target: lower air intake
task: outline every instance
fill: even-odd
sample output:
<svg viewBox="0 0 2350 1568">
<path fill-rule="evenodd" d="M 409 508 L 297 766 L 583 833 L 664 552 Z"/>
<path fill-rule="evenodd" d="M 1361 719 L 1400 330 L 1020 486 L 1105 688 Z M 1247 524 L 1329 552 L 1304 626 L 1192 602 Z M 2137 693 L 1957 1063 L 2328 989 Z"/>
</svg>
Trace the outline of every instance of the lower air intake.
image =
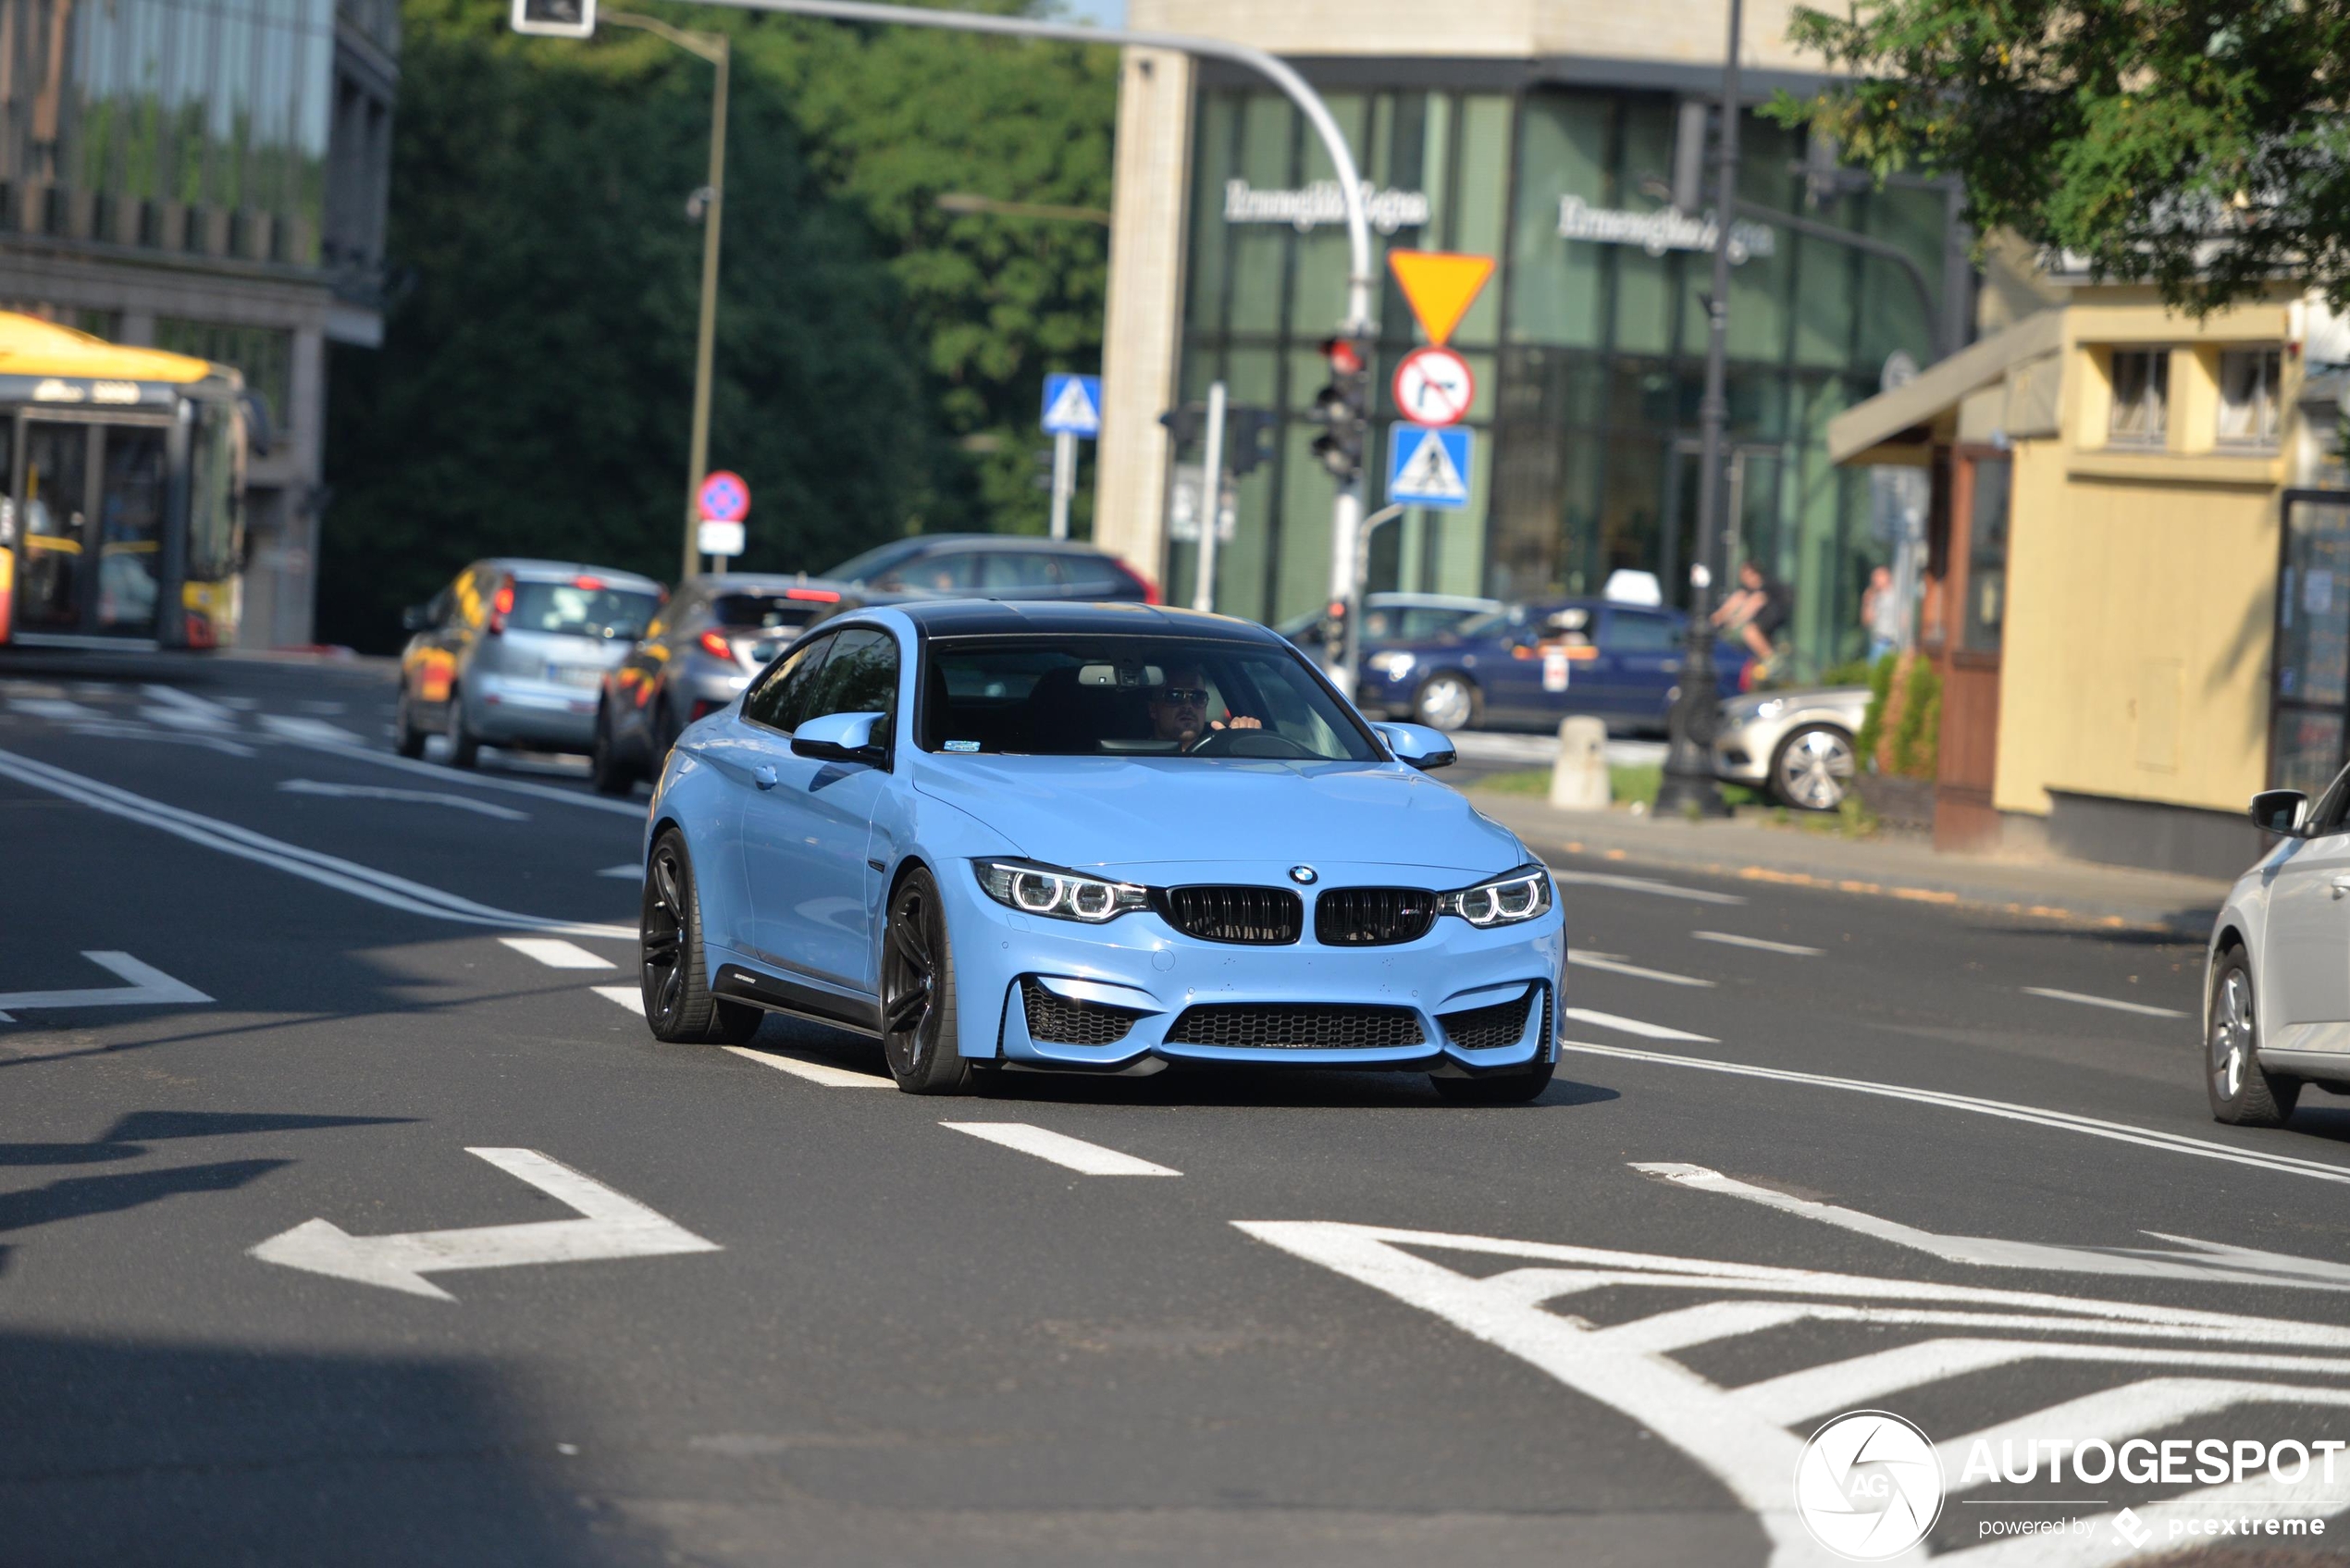
<svg viewBox="0 0 2350 1568">
<path fill-rule="evenodd" d="M 1126 1036 L 1139 1012 L 1063 997 L 1052 992 L 1033 978 L 1022 981 L 1025 1017 L 1031 1039 L 1042 1043 L 1092 1046 L 1113 1044 Z"/>
<path fill-rule="evenodd" d="M 1169 1043 L 1240 1048 L 1317 1050 L 1367 1050 L 1405 1047 L 1426 1043 L 1416 1015 L 1409 1008 L 1354 1006 L 1215 1004 L 1192 1006 L 1180 1016 L 1167 1038 Z"/>
<path fill-rule="evenodd" d="M 1438 1020 L 1451 1044 L 1462 1050 L 1488 1050 L 1515 1044 L 1524 1036 L 1534 993 L 1509 1002 L 1440 1015 Z"/>
</svg>

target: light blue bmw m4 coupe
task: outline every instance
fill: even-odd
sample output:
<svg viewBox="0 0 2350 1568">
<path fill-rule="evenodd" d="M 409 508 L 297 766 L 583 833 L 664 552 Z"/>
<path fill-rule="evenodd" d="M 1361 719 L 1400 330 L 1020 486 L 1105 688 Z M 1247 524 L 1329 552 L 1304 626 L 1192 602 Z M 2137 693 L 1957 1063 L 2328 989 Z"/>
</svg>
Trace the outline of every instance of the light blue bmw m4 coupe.
<svg viewBox="0 0 2350 1568">
<path fill-rule="evenodd" d="M 1552 1076 L 1566 943 L 1552 877 L 1515 837 L 1424 772 L 1453 760 L 1445 736 L 1410 724 L 1368 724 L 1310 662 L 1273 632 L 1236 620 L 1147 606 L 951 600 L 872 610 L 828 621 L 769 666 L 735 703 L 686 729 L 665 766 L 649 816 L 640 958 L 646 1018 L 664 1042 L 744 1041 L 768 1010 L 798 1015 L 877 1037 L 899 1087 L 917 1093 L 961 1093 L 996 1067 L 1142 1075 L 1175 1063 L 1278 1064 L 1428 1073 L 1447 1098 L 1486 1103 L 1531 1100 Z"/>
</svg>

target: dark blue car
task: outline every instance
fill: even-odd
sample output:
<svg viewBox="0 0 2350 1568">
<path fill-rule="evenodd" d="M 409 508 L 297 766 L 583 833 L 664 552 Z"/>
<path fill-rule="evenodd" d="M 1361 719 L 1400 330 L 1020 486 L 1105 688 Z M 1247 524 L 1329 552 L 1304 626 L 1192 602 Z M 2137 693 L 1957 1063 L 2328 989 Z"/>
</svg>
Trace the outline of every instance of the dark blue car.
<svg viewBox="0 0 2350 1568">
<path fill-rule="evenodd" d="M 1662 731 L 1678 689 L 1686 617 L 1678 611 L 1590 599 L 1508 607 L 1431 638 L 1389 645 L 1366 658 L 1356 697 L 1362 710 L 1376 717 L 1406 717 L 1445 731 L 1479 727 L 1550 729 L 1566 715 L 1596 715 L 1616 731 Z M 1749 654 L 1734 638 L 1715 643 L 1716 689 L 1724 698 L 1739 692 Z"/>
</svg>

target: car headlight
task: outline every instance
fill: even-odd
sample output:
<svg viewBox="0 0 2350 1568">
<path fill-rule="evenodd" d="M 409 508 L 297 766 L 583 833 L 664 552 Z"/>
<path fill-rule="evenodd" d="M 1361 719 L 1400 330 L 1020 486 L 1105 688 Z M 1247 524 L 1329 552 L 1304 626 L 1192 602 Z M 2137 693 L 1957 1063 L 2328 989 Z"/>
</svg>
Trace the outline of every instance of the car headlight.
<svg viewBox="0 0 2350 1568">
<path fill-rule="evenodd" d="M 1502 876 L 1469 887 L 1438 895 L 1438 913 L 1457 916 L 1480 928 L 1516 923 L 1539 918 L 1552 907 L 1552 883 L 1545 867 L 1528 864 Z"/>
<path fill-rule="evenodd" d="M 1405 679 L 1416 665 L 1416 656 L 1408 651 L 1390 650 L 1372 654 L 1366 662 L 1368 669 L 1391 680 Z"/>
<path fill-rule="evenodd" d="M 1095 923 L 1103 923 L 1125 913 L 1148 907 L 1147 889 L 1024 860 L 979 859 L 972 862 L 981 886 L 996 901 L 1021 913 Z"/>
</svg>

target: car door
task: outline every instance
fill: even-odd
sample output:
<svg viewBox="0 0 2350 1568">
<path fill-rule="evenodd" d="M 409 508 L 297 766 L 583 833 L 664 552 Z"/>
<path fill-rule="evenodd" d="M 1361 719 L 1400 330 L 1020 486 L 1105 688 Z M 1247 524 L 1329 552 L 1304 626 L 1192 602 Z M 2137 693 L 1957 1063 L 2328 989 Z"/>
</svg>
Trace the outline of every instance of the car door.
<svg viewBox="0 0 2350 1568">
<path fill-rule="evenodd" d="M 2307 836 L 2292 843 L 2270 886 L 2264 952 L 2269 1016 L 2262 1043 L 2283 1049 L 2350 1051 L 2350 770 L 2328 788 L 2313 813 Z"/>
<path fill-rule="evenodd" d="M 1511 722 L 1540 722 L 1549 706 L 1544 691 L 1538 614 L 1521 620 L 1515 616 L 1499 626 L 1475 648 L 1474 675 L 1483 692 L 1487 717 Z"/>
<path fill-rule="evenodd" d="M 460 600 L 476 571 L 469 567 L 425 606 L 424 622 L 402 653 L 402 674 L 408 689 L 412 719 L 420 727 L 437 731 L 445 720 L 445 706 L 456 676 L 456 633 L 461 617 Z"/>
<path fill-rule="evenodd" d="M 1613 606 L 1606 611 L 1600 638 L 1597 679 L 1605 685 L 1609 697 L 1608 715 L 1636 723 L 1662 723 L 1670 705 L 1670 696 L 1678 684 L 1681 650 L 1675 620 L 1666 613 Z"/>
<path fill-rule="evenodd" d="M 831 636 L 821 665 L 813 664 L 792 705 L 769 719 L 747 712 L 761 735 L 739 834 L 750 915 L 745 945 L 753 955 L 788 973 L 869 996 L 875 991 L 872 932 L 880 873 L 867 861 L 872 819 L 891 777 L 887 767 L 816 760 L 792 753 L 788 728 L 835 713 L 876 711 L 895 716 L 900 660 L 895 637 L 879 628 L 851 626 Z"/>
<path fill-rule="evenodd" d="M 606 715 L 613 741 L 626 755 L 650 757 L 650 740 L 648 715 L 668 658 L 673 632 L 681 624 L 680 616 L 690 616 L 700 599 L 697 590 L 688 586 L 670 601 L 648 623 L 644 634 L 607 679 Z"/>
</svg>

